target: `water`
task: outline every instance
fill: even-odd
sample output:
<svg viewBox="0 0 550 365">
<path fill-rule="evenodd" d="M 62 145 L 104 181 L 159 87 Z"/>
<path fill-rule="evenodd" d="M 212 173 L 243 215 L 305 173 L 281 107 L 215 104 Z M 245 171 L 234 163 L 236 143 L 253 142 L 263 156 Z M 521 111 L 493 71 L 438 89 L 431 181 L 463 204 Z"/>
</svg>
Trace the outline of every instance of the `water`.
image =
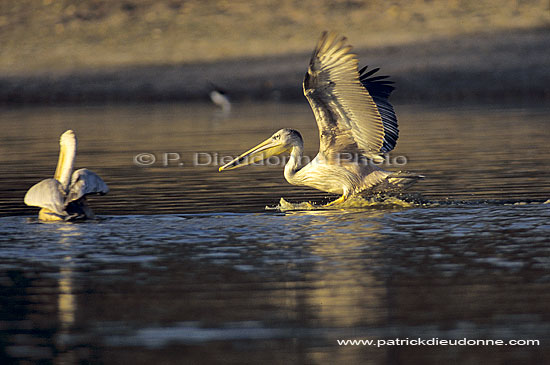
<svg viewBox="0 0 550 365">
<path fill-rule="evenodd" d="M 281 166 L 256 166 L 218 174 L 215 160 L 241 153 L 283 126 L 301 130 L 309 156 L 317 151 L 316 131 L 308 105 L 265 104 L 239 105 L 227 117 L 213 111 L 210 105 L 174 105 L 20 108 L 2 110 L 0 208 L 0 362 L 105 363 L 321 363 L 550 363 L 550 203 L 549 108 L 488 106 L 398 106 L 402 135 L 393 156 L 405 156 L 407 165 L 387 169 L 413 171 L 428 176 L 391 204 L 377 203 L 367 207 L 342 210 L 274 210 L 282 197 L 292 204 L 310 202 L 316 206 L 336 197 L 309 189 L 290 186 L 283 179 Z M 51 176 L 56 165 L 58 135 L 72 127 L 80 139 L 76 167 L 86 167 L 100 174 L 112 189 L 107 196 L 89 199 L 100 220 L 81 223 L 38 223 L 37 210 L 21 203 L 25 192 L 35 182 Z M 338 346 L 337 339 L 397 339 L 539 339 L 540 346 Z M 147 167 L 136 156 L 151 153 L 157 160 Z"/>
</svg>

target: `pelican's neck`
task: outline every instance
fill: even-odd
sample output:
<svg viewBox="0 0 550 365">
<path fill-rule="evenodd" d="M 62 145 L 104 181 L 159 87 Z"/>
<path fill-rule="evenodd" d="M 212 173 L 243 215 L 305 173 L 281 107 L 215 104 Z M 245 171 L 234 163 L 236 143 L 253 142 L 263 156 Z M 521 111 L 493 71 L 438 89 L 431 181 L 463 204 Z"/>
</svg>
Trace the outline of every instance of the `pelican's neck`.
<svg viewBox="0 0 550 365">
<path fill-rule="evenodd" d="M 291 148 L 289 160 L 285 166 L 284 173 L 285 178 L 289 183 L 294 184 L 298 184 L 295 181 L 295 176 L 297 172 L 301 169 L 301 162 L 303 155 L 303 144 L 296 144 Z"/>
<path fill-rule="evenodd" d="M 60 141 L 60 150 L 58 162 L 54 176 L 54 178 L 60 182 L 65 192 L 68 190 L 76 156 L 76 149 L 77 145 L 76 138 L 73 131 L 69 130 L 62 135 Z"/>
</svg>

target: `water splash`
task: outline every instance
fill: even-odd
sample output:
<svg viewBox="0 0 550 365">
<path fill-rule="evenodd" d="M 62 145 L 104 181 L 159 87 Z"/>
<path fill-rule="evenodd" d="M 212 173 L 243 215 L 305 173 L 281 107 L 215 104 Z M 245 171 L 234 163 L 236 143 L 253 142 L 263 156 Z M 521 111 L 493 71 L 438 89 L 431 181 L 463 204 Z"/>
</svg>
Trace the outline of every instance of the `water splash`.
<svg viewBox="0 0 550 365">
<path fill-rule="evenodd" d="M 287 201 L 283 198 L 281 198 L 278 205 L 274 207 L 266 207 L 266 210 L 277 210 L 283 212 L 297 210 L 331 210 L 354 209 L 388 209 L 411 208 L 423 205 L 423 203 L 412 199 L 406 196 L 396 196 L 381 194 L 377 194 L 369 197 L 353 196 L 343 202 L 329 205 L 312 202 L 306 202 L 292 203 Z"/>
</svg>

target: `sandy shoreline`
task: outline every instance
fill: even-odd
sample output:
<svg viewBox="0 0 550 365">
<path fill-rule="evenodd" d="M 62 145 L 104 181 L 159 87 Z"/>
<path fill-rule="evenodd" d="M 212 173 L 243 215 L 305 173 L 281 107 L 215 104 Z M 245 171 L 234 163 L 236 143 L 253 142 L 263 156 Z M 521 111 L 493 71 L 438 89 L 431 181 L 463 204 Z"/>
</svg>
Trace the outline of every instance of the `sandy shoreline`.
<svg viewBox="0 0 550 365">
<path fill-rule="evenodd" d="M 400 46 L 355 49 L 361 64 L 382 68 L 382 73 L 391 75 L 397 86 L 395 97 L 399 100 L 420 100 L 441 99 L 464 100 L 515 100 L 550 99 L 550 28 L 529 29 L 446 38 L 428 42 L 421 42 Z M 287 101 L 302 100 L 301 81 L 309 60 L 309 52 L 272 57 L 252 58 L 220 62 L 168 65 L 135 66 L 105 69 L 83 69 L 79 71 L 0 76 L 0 104 L 27 103 L 132 102 L 177 101 L 206 100 L 211 81 L 228 91 L 234 100 L 282 100 Z"/>
</svg>

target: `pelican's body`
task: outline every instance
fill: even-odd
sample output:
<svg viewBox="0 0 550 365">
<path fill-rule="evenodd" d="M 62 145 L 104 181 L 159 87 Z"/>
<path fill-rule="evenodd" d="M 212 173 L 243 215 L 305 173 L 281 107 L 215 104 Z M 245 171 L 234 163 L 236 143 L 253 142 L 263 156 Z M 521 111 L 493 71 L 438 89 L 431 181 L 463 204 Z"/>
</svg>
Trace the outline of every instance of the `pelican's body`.
<svg viewBox="0 0 550 365">
<path fill-rule="evenodd" d="M 349 53 L 351 46 L 345 45 L 346 39 L 324 32 L 311 58 L 309 67 L 303 82 L 303 91 L 313 111 L 319 130 L 320 147 L 318 155 L 308 164 L 302 165 L 303 149 L 303 139 L 298 131 L 291 129 L 281 129 L 265 141 L 220 168 L 220 171 L 240 167 L 288 151 L 290 158 L 284 169 L 285 179 L 291 184 L 309 186 L 323 191 L 342 195 L 332 204 L 344 201 L 350 196 L 368 191 L 408 186 L 421 176 L 393 173 L 382 170 L 377 164 L 385 159 L 381 156 L 395 147 L 398 136 L 397 118 L 388 98 L 394 88 L 391 81 L 386 80 L 387 76 L 372 76 L 378 69 L 366 71 L 366 67 L 359 71 L 357 57 Z"/>
<path fill-rule="evenodd" d="M 67 130 L 60 138 L 60 152 L 54 178 L 45 179 L 31 187 L 27 192 L 24 199 L 25 204 L 42 208 L 39 212 L 39 219 L 45 221 L 58 221 L 89 218 L 94 218 L 94 215 L 86 200 L 86 195 L 93 194 L 106 194 L 109 190 L 103 180 L 96 174 L 86 169 L 80 169 L 73 172 L 76 155 L 77 141 L 73 130 Z"/>
</svg>

